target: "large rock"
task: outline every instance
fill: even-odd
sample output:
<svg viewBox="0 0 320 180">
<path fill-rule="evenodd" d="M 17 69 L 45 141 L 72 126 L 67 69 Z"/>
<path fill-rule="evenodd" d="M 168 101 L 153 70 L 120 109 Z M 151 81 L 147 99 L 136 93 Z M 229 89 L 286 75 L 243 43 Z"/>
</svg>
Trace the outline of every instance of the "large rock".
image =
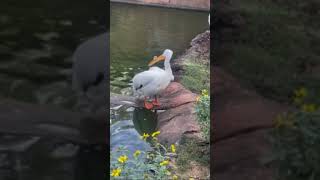
<svg viewBox="0 0 320 180">
<path fill-rule="evenodd" d="M 211 122 L 214 128 L 214 139 L 218 140 L 222 138 L 231 136 L 235 134 L 255 129 L 272 128 L 272 121 L 279 113 L 284 112 L 288 110 L 288 106 L 279 103 L 271 100 L 266 99 L 259 95 L 253 90 L 251 90 L 241 87 L 238 81 L 218 67 L 213 67 L 213 81 L 214 93 L 213 110 L 212 115 L 215 120 Z"/>
<path fill-rule="evenodd" d="M 182 136 L 186 134 L 197 137 L 201 137 L 200 134 L 200 129 L 196 119 L 195 108 L 194 109 L 196 98 L 197 96 L 190 91 L 186 89 L 180 84 L 176 82 L 172 82 L 161 95 L 164 98 L 160 98 L 160 102 L 162 105 L 157 109 L 167 109 L 166 111 L 158 113 L 158 120 L 157 129 L 162 132 L 159 136 L 160 142 L 168 144 L 172 144 L 177 142 L 181 140 Z"/>
<path fill-rule="evenodd" d="M 211 125 L 213 128 L 211 139 L 213 158 L 214 159 L 213 172 L 215 178 L 223 180 L 235 179 L 244 180 L 253 180 L 257 179 L 264 180 L 269 180 L 273 179 L 274 175 L 273 169 L 268 167 L 264 166 L 261 160 L 268 157 L 272 147 L 266 138 L 266 133 L 268 129 L 272 128 L 272 122 L 277 115 L 290 109 L 287 105 L 281 104 L 267 99 L 257 94 L 254 90 L 250 90 L 241 86 L 239 82 L 229 74 L 218 67 L 214 67 L 211 76 L 213 80 L 212 92 L 214 92 L 213 110 L 211 113 Z"/>
<path fill-rule="evenodd" d="M 201 138 L 199 124 L 198 126 L 195 110 L 195 104 L 197 95 L 193 93 L 185 88 L 179 83 L 175 82 L 171 82 L 167 88 L 160 94 L 159 100 L 161 105 L 158 107 L 154 107 L 158 112 L 158 117 L 157 130 L 161 131 L 159 138 L 160 142 L 168 144 L 172 144 L 178 142 L 185 134 L 189 137 L 194 137 Z M 143 100 L 131 96 L 119 95 L 112 94 L 110 99 L 110 103 L 113 108 L 121 108 L 130 106 L 137 107 L 143 107 Z"/>
<path fill-rule="evenodd" d="M 265 135 L 266 131 L 262 129 L 261 131 L 257 131 L 246 134 L 243 134 L 214 144 L 212 149 L 214 162 L 213 169 L 215 179 L 224 180 L 236 179 L 239 180 L 274 180 L 274 170 L 271 168 L 264 165 L 264 158 L 268 156 L 271 150 L 270 145 L 266 139 Z"/>
<path fill-rule="evenodd" d="M 159 100 L 161 104 L 162 105 L 158 108 L 156 109 L 168 109 L 177 107 L 187 103 L 193 102 L 197 101 L 196 100 L 197 95 L 193 93 L 185 88 L 179 83 L 175 82 L 173 82 L 169 84 L 169 85 L 165 90 L 165 91 L 160 94 L 160 98 Z"/>
</svg>

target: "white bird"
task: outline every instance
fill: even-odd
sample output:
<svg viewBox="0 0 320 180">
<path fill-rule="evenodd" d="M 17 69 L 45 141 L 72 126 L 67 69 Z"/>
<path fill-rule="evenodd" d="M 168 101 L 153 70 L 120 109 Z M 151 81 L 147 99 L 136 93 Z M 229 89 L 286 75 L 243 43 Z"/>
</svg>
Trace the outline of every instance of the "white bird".
<svg viewBox="0 0 320 180">
<path fill-rule="evenodd" d="M 159 56 L 155 56 L 153 59 L 148 65 L 151 66 L 156 63 L 164 60 L 164 69 L 162 69 L 158 67 L 153 67 L 149 68 L 149 70 L 136 74 L 132 80 L 133 82 L 133 88 L 134 94 L 139 96 L 139 97 L 143 96 L 144 98 L 144 104 L 145 108 L 150 109 L 155 105 L 155 106 L 159 106 L 161 104 L 158 102 L 157 95 L 160 93 L 170 84 L 170 82 L 174 80 L 174 78 L 170 64 L 170 60 L 171 60 L 173 54 L 173 50 L 166 49 L 163 53 L 163 54 Z M 155 99 L 150 103 L 146 101 L 147 96 L 148 97 L 154 97 Z"/>
</svg>

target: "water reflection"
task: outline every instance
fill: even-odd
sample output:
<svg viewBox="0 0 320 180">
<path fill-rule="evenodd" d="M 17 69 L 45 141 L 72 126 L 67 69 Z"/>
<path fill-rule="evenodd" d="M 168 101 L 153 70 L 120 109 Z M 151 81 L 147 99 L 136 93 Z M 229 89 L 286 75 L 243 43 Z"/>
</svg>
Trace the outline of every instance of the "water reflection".
<svg viewBox="0 0 320 180">
<path fill-rule="evenodd" d="M 141 139 L 141 135 L 144 133 L 151 133 L 155 131 L 156 125 L 156 114 L 152 111 L 141 108 L 134 108 L 130 107 L 132 108 L 124 109 L 112 110 L 111 122 L 112 124 L 110 133 L 111 139 L 110 145 L 112 150 L 114 150 L 121 146 L 125 146 L 130 152 L 134 152 L 136 150 L 150 150 L 149 144 Z"/>
</svg>

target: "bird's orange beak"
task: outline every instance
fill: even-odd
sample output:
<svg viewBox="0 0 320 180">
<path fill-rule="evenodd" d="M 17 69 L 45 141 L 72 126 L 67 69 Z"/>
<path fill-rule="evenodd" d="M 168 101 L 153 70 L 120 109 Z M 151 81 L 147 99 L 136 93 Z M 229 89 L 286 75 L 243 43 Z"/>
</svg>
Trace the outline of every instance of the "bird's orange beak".
<svg viewBox="0 0 320 180">
<path fill-rule="evenodd" d="M 162 61 L 166 59 L 167 58 L 163 55 L 159 55 L 161 56 L 156 57 L 158 56 L 154 56 L 153 60 L 150 61 L 148 65 L 149 66 L 151 66 L 156 63 L 160 61 Z"/>
</svg>

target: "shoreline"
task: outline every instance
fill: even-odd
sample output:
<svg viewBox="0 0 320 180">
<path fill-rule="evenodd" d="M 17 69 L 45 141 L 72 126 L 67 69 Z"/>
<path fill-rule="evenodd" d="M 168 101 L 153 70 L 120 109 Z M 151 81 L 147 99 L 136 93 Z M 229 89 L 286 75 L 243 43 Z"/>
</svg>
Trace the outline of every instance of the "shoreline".
<svg viewBox="0 0 320 180">
<path fill-rule="evenodd" d="M 126 4 L 139 5 L 155 7 L 168 8 L 184 10 L 191 10 L 196 11 L 209 12 L 210 10 L 210 1 L 204 0 L 202 0 L 202 3 L 197 3 L 190 5 L 183 3 L 171 3 L 170 4 L 170 0 L 168 0 L 169 2 L 161 2 L 161 0 L 158 0 L 158 2 L 151 2 L 147 0 L 112 0 L 109 2 L 114 3 L 121 3 Z"/>
</svg>

